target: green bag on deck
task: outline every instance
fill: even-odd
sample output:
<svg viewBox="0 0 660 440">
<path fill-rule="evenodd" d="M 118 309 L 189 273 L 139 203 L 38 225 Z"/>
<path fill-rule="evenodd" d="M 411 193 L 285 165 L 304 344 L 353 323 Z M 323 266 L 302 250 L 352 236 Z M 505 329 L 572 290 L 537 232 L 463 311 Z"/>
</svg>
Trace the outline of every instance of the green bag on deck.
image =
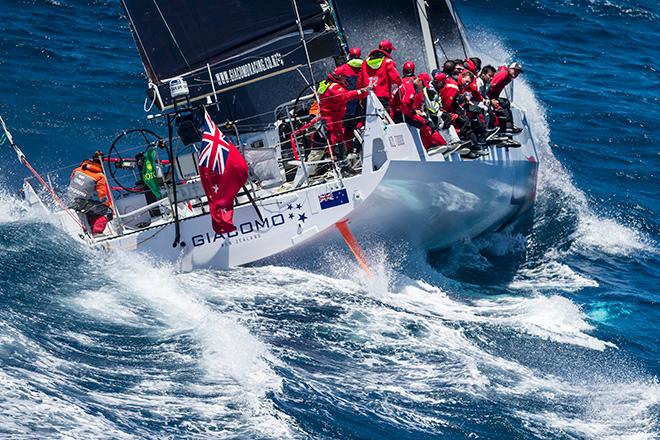
<svg viewBox="0 0 660 440">
<path fill-rule="evenodd" d="M 141 174 L 142 179 L 144 183 L 159 200 L 161 197 L 160 187 L 159 187 L 156 174 L 155 159 L 155 148 L 151 147 L 144 154 L 144 160 L 142 169 Z"/>
</svg>

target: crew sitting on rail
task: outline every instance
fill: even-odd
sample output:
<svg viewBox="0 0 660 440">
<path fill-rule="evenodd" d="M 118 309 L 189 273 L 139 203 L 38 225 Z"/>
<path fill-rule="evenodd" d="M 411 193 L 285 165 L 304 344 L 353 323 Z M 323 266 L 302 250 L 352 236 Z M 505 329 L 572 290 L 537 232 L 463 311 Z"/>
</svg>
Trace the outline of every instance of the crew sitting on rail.
<svg viewBox="0 0 660 440">
<path fill-rule="evenodd" d="M 461 83 L 454 80 L 453 77 L 442 74 L 436 74 L 436 84 L 442 83 L 444 79 L 444 87 L 440 90 L 440 95 L 443 109 L 449 113 L 453 121 L 454 126 L 459 135 L 460 139 L 470 141 L 470 151 L 467 157 L 472 158 L 477 157 L 483 153 L 483 147 L 485 140 L 481 128 L 477 122 L 473 120 L 475 110 L 471 105 L 466 88 L 471 84 L 474 79 L 474 75 L 468 71 L 464 71 L 459 78 Z M 452 66 L 445 63 L 445 68 L 448 72 Z M 477 131 L 472 127 L 477 127 Z"/>
<path fill-rule="evenodd" d="M 485 65 L 482 69 L 477 80 L 477 87 L 482 96 L 487 98 L 489 94 L 491 81 L 497 70 L 491 65 Z"/>
<path fill-rule="evenodd" d="M 510 103 L 508 99 L 499 97 L 504 88 L 522 73 L 523 69 L 521 64 L 517 62 L 513 62 L 508 67 L 504 66 L 500 67 L 499 71 L 492 78 L 488 97 L 489 97 L 499 121 L 499 128 L 506 133 L 516 134 L 521 132 L 522 128 L 514 127 L 513 116 L 510 107 Z"/>
<path fill-rule="evenodd" d="M 476 75 L 477 75 L 479 71 L 481 68 L 482 63 L 480 58 L 476 57 L 472 57 L 470 58 L 466 58 L 463 62 L 463 64 L 464 68 L 470 71 Z"/>
<path fill-rule="evenodd" d="M 462 66 L 458 68 L 457 69 L 455 61 L 451 60 L 447 60 L 443 65 L 442 72 L 446 75 L 448 79 L 452 79 L 457 82 L 458 80 L 458 74 L 462 70 Z"/>
<path fill-rule="evenodd" d="M 484 99 L 478 91 L 477 88 L 475 75 L 470 70 L 464 70 L 459 79 L 459 88 L 464 98 L 461 104 L 470 123 L 471 128 L 474 133 L 477 143 L 481 149 L 486 142 L 486 137 L 488 133 L 486 124 L 486 120 L 483 109 L 479 106 Z"/>
<path fill-rule="evenodd" d="M 103 173 L 101 163 L 103 156 L 102 152 L 96 151 L 90 159 L 86 160 L 77 168 L 72 173 L 66 197 L 70 208 L 85 214 L 92 229 L 93 235 L 98 235 L 103 233 L 109 220 L 113 217 L 109 195 L 109 190 L 106 179 Z"/>
<path fill-rule="evenodd" d="M 427 118 L 427 114 L 423 110 L 425 103 L 425 99 L 424 90 L 427 85 L 421 77 L 425 75 L 424 79 L 429 80 L 428 75 L 429 74 L 420 74 L 420 78 L 415 77 L 415 64 L 411 61 L 407 61 L 403 66 L 403 75 L 402 84 L 399 88 L 400 108 L 405 122 L 414 127 L 419 129 L 422 142 L 425 149 L 429 149 L 436 146 L 446 145 L 446 141 L 436 130 L 432 129 Z"/>
</svg>

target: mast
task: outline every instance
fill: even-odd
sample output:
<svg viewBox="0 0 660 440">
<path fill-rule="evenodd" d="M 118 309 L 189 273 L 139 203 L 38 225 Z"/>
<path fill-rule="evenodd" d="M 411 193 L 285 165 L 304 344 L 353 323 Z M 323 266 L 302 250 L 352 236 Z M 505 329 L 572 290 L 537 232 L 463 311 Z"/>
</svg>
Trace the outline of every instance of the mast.
<svg viewBox="0 0 660 440">
<path fill-rule="evenodd" d="M 428 18 L 427 4 L 425 0 L 415 0 L 421 27 L 427 61 L 427 67 L 429 72 L 430 72 L 438 68 L 439 64 L 436 52 L 432 33 Z"/>
</svg>

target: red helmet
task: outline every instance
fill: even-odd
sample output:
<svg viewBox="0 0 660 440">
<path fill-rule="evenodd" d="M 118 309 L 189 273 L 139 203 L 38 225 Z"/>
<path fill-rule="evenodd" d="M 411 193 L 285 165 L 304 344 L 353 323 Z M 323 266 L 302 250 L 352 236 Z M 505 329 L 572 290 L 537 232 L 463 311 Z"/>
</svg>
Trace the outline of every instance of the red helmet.
<svg viewBox="0 0 660 440">
<path fill-rule="evenodd" d="M 387 40 L 382 40 L 379 44 L 379 49 L 389 52 L 396 50 L 391 41 Z"/>
<path fill-rule="evenodd" d="M 403 65 L 403 66 L 402 70 L 404 75 L 407 75 L 414 74 L 415 70 L 415 65 L 413 61 L 406 61 Z"/>
<path fill-rule="evenodd" d="M 428 73 L 425 72 L 421 72 L 418 76 L 419 79 L 423 82 L 425 87 L 428 87 L 430 83 L 431 79 Z"/>
<path fill-rule="evenodd" d="M 361 52 L 360 48 L 355 47 L 349 49 L 349 59 L 361 58 Z"/>
<path fill-rule="evenodd" d="M 436 73 L 434 76 L 434 81 L 439 83 L 444 82 L 446 81 L 447 77 L 448 76 L 444 73 Z"/>
<path fill-rule="evenodd" d="M 464 67 L 475 74 L 477 74 L 477 68 L 473 61 L 469 59 L 466 59 L 464 63 Z"/>
</svg>

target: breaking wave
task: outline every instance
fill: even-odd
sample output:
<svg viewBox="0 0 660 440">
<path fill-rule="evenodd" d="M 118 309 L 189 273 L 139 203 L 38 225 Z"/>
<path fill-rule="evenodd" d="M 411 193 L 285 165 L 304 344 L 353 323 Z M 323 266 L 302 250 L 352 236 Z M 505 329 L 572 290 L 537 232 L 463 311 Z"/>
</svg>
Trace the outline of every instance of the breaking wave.
<svg viewBox="0 0 660 440">
<path fill-rule="evenodd" d="M 660 388 L 657 378 L 629 359 L 626 349 L 638 343 L 606 329 L 616 321 L 608 306 L 581 305 L 581 298 L 608 282 L 576 262 L 603 255 L 618 261 L 657 252 L 656 243 L 628 223 L 599 209 L 554 156 L 544 108 L 524 79 L 516 82 L 515 101 L 527 110 L 541 158 L 538 199 L 532 221 L 455 246 L 441 261 L 413 253 L 398 260 L 382 249 L 366 249 L 375 277 L 367 278 L 346 252 L 330 253 L 320 273 L 274 266 L 178 274 L 172 267 L 135 254 L 101 254 L 79 247 L 7 190 L 0 189 L 0 261 L 5 277 L 0 280 L 0 388 L 0 437 L 160 438 L 386 438 L 481 437 L 626 438 L 649 439 L 657 437 Z M 489 35 L 477 48 L 487 61 L 511 59 L 511 53 Z M 608 1 L 588 1 L 602 13 L 642 14 L 634 7 L 612 8 Z M 627 302 L 625 314 L 640 312 Z"/>
</svg>

